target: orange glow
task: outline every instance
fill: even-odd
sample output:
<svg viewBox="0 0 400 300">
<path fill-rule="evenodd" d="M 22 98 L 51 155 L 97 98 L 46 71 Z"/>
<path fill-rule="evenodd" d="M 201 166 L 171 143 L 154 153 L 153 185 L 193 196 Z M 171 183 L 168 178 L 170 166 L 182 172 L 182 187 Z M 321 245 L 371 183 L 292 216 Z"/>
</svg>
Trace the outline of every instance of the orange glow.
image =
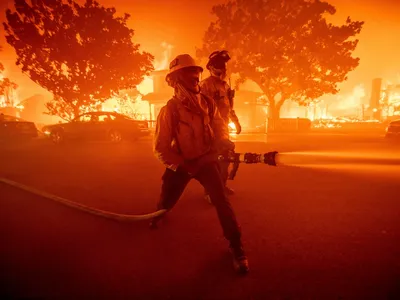
<svg viewBox="0 0 400 300">
<path fill-rule="evenodd" d="M 228 125 L 229 133 L 230 136 L 236 136 L 236 127 L 234 123 L 232 122 L 231 121 Z"/>
<path fill-rule="evenodd" d="M 132 16 L 127 25 L 135 31 L 134 41 L 142 45 L 141 50 L 150 52 L 160 59 L 155 61 L 154 65 L 156 70 L 167 69 L 171 54 L 188 53 L 193 55 L 195 47 L 201 46 L 202 37 L 209 24 L 215 18 L 209 13 L 212 5 L 224 2 L 219 0 L 206 0 L 195 5 L 185 5 L 183 0 L 162 1 L 158 0 L 151 2 L 141 1 L 137 2 L 117 0 L 118 1 L 104 0 L 102 4 L 116 7 L 119 13 L 129 12 Z M 355 4 L 354 1 L 332 0 L 331 3 L 337 7 L 337 13 L 329 20 L 335 23 L 342 23 L 349 15 L 355 20 L 362 20 L 366 23 L 359 37 L 360 42 L 355 54 L 360 57 L 360 66 L 353 71 L 346 82 L 340 85 L 341 91 L 337 96 L 342 98 L 331 101 L 339 100 L 341 108 L 335 111 L 334 106 L 329 107 L 329 113 L 322 107 L 316 110 L 316 118 L 343 114 L 338 111 L 352 105 L 345 102 L 356 100 L 352 94 L 354 89 L 361 84 L 365 84 L 366 97 L 369 97 L 369 84 L 372 78 L 379 76 L 385 79 L 396 81 L 399 71 L 400 56 L 397 55 L 398 43 L 397 33 L 400 28 L 397 12 L 398 1 L 386 1 L 380 2 L 365 0 L 362 6 Z M 47 95 L 45 97 L 52 98 L 50 94 L 29 79 L 15 64 L 16 55 L 14 50 L 7 43 L 4 38 L 4 29 L 0 39 L 3 49 L 0 53 L 0 60 L 8 70 L 7 77 L 19 84 L 18 97 L 23 100 L 35 94 Z M 286 112 L 281 112 L 282 116 L 299 117 L 311 116 L 315 111 L 311 110 L 307 115 L 303 107 Z M 152 81 L 151 77 L 146 77 L 137 89 L 144 95 L 153 92 Z M 3 10 L 7 7 L 11 8 L 13 6 L 9 0 L 9 4 L 0 4 Z M 1 23 L 6 21 L 3 13 L 0 18 Z M 256 90 L 255 86 L 242 89 Z M 352 113 L 357 114 L 357 109 L 351 109 Z M 38 110 L 46 111 L 44 107 Z"/>
<path fill-rule="evenodd" d="M 154 66 L 156 71 L 157 70 L 161 70 L 168 69 L 169 63 L 171 59 L 171 53 L 174 46 L 164 41 L 164 42 L 161 43 L 161 47 L 164 48 L 162 55 L 162 59 L 159 61 L 155 61 Z"/>
<path fill-rule="evenodd" d="M 170 59 L 171 59 L 171 52 L 173 48 L 173 45 L 169 44 L 166 42 L 162 42 L 160 46 L 164 49 L 161 60 L 155 60 L 154 65 L 155 70 L 163 70 L 168 68 Z M 137 88 L 141 94 L 146 95 L 146 94 L 154 92 L 153 84 L 153 80 L 152 76 L 146 76 L 142 82 L 137 86 Z"/>
<path fill-rule="evenodd" d="M 123 99 L 117 98 L 119 97 L 114 97 L 102 104 L 101 111 L 112 111 L 123 114 L 134 119 L 141 120 L 150 120 L 150 107 L 148 101 L 142 101 L 140 94 L 137 98 L 133 98 L 128 96 L 123 97 Z"/>
<path fill-rule="evenodd" d="M 0 107 L 15 107 L 21 110 L 23 106 L 17 104 L 21 102 L 20 101 L 15 87 L 10 86 L 8 86 L 4 88 L 3 92 L 0 96 Z M 2 85 L 4 79 L 8 78 L 8 74 L 6 74 L 6 70 L 2 70 L 4 71 L 0 71 L 0 85 Z"/>
<path fill-rule="evenodd" d="M 154 64 L 154 68 L 156 71 L 161 70 L 167 69 L 169 65 L 171 58 L 171 52 L 174 46 L 166 42 L 162 42 L 160 46 L 164 49 L 162 53 L 162 58 L 159 60 L 155 60 Z M 153 105 L 150 106 L 149 102 L 141 100 L 141 96 L 134 102 L 133 106 L 134 106 L 133 110 L 137 112 L 142 117 L 140 118 L 150 120 L 154 110 Z M 146 76 L 142 82 L 137 86 L 138 91 L 143 95 L 149 94 L 154 92 L 154 84 L 152 76 Z"/>
<path fill-rule="evenodd" d="M 145 95 L 154 91 L 153 86 L 153 80 L 151 76 L 146 76 L 142 82 L 137 86 L 138 91 L 142 94 Z"/>
</svg>

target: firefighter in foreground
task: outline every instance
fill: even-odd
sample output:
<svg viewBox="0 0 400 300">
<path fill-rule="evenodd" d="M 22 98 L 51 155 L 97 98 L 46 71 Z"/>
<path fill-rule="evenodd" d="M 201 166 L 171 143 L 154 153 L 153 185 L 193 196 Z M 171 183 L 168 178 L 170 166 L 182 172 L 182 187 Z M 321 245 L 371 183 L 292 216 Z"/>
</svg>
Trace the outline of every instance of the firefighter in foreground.
<svg viewBox="0 0 400 300">
<path fill-rule="evenodd" d="M 239 135 L 241 131 L 241 126 L 234 110 L 234 90 L 232 90 L 229 84 L 225 81 L 227 74 L 226 64 L 231 59 L 227 51 L 223 50 L 224 51 L 215 51 L 209 56 L 209 60 L 206 67 L 210 72 L 210 76 L 203 80 L 200 84 L 201 92 L 214 100 L 225 123 L 228 131 L 229 129 L 229 122 L 230 120 L 235 124 L 236 132 Z M 227 186 L 228 173 L 230 162 L 220 162 L 220 170 L 227 194 L 230 195 L 234 194 L 233 190 Z M 210 201 L 209 193 L 205 190 L 205 198 Z"/>
<path fill-rule="evenodd" d="M 199 181 L 209 193 L 211 200 L 215 207 L 225 238 L 230 242 L 229 246 L 233 257 L 235 269 L 240 273 L 248 273 L 248 262 L 241 242 L 241 230 L 224 188 L 224 184 L 220 174 L 216 155 L 221 149 L 234 150 L 234 144 L 230 141 L 227 127 L 213 101 L 200 93 L 199 81 L 200 75 L 203 69 L 195 63 L 194 59 L 188 54 L 183 54 L 178 56 L 170 63 L 169 72 L 166 78 L 169 85 L 174 88 L 174 96 L 161 110 L 157 119 L 154 144 L 154 150 L 157 157 L 166 167 L 162 180 L 161 194 L 158 209 L 171 210 L 179 199 L 188 183 L 193 178 Z M 150 223 L 150 228 L 156 228 L 158 221 L 163 217 L 156 217 Z"/>
</svg>

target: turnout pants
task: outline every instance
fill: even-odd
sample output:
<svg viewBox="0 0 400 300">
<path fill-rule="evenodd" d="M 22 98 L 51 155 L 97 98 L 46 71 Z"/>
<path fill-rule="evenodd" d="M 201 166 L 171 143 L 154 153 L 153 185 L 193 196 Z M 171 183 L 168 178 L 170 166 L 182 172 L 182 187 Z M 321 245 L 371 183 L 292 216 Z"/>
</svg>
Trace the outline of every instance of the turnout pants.
<svg viewBox="0 0 400 300">
<path fill-rule="evenodd" d="M 230 162 L 220 161 L 222 162 L 218 162 L 219 166 L 219 168 L 223 184 L 225 187 L 227 184 L 227 182 L 229 174 L 229 167 L 231 163 Z"/>
<path fill-rule="evenodd" d="M 172 209 L 179 199 L 190 180 L 194 178 L 199 181 L 202 186 L 208 191 L 210 198 L 216 210 L 223 232 L 224 236 L 231 244 L 231 246 L 240 245 L 241 243 L 241 230 L 229 200 L 225 192 L 225 185 L 221 177 L 219 166 L 217 162 L 205 164 L 194 177 L 192 177 L 186 173 L 179 170 L 175 172 L 167 168 L 162 177 L 162 181 L 161 196 L 158 205 L 158 209 Z"/>
<path fill-rule="evenodd" d="M 219 170 L 221 179 L 224 187 L 226 187 L 229 175 L 229 167 L 231 163 L 229 162 L 221 161 L 217 162 Z M 209 195 L 210 194 L 207 189 L 206 187 L 204 190 L 205 195 Z M 204 188 L 204 185 L 203 186 Z"/>
</svg>

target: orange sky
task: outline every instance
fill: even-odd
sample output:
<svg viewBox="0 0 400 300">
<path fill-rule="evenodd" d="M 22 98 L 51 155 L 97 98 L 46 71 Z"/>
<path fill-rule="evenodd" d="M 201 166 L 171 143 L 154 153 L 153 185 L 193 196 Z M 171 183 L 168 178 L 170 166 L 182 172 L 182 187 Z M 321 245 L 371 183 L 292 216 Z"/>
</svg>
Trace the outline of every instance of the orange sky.
<svg viewBox="0 0 400 300">
<path fill-rule="evenodd" d="M 204 31 L 213 18 L 210 12 L 213 4 L 223 2 L 223 0 L 204 0 L 195 2 L 191 0 L 99 0 L 104 6 L 115 6 L 120 14 L 126 12 L 131 14 L 131 20 L 128 25 L 135 30 L 135 42 L 142 44 L 142 49 L 153 53 L 157 59 L 161 59 L 163 50 L 160 44 L 164 42 L 174 45 L 172 56 L 183 52 L 193 54 L 195 46 L 199 46 Z M 329 0 L 331 4 L 335 5 L 338 11 L 334 19 L 343 22 L 349 14 L 355 20 L 362 20 L 366 22 L 362 33 L 359 37 L 360 41 L 356 54 L 361 58 L 360 66 L 350 74 L 348 82 L 342 86 L 344 91 L 350 90 L 355 86 L 362 83 L 366 85 L 368 91 L 372 78 L 380 76 L 388 80 L 400 81 L 400 4 L 400 0 Z M 7 76 L 17 82 L 20 86 L 19 93 L 22 99 L 36 93 L 43 93 L 43 90 L 23 75 L 15 65 L 15 57 L 13 49 L 5 43 L 3 27 L 1 27 L 0 40 L 3 50 L 0 54 L 0 61 L 7 67 Z M 0 19 L 3 23 L 5 17 L 4 10 L 8 5 L 12 5 L 13 1 L 5 0 L 0 0 Z"/>
</svg>

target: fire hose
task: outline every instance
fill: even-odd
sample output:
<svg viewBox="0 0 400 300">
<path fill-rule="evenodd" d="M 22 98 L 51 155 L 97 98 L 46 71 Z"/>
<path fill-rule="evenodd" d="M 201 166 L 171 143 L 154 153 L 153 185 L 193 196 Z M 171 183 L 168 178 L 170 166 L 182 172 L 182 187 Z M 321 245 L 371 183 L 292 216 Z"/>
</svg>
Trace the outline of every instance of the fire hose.
<svg viewBox="0 0 400 300">
<path fill-rule="evenodd" d="M 147 214 L 133 215 L 114 213 L 83 205 L 78 203 L 34 188 L 8 179 L 0 177 L 0 183 L 2 183 L 27 192 L 56 202 L 75 209 L 91 214 L 114 220 L 128 222 L 133 222 L 147 220 L 160 216 L 166 213 L 167 209 L 163 209 Z M 224 155 L 218 155 L 218 161 L 225 161 L 233 163 L 233 168 L 229 176 L 229 179 L 233 180 L 238 170 L 240 163 L 252 164 L 257 163 L 262 163 L 273 166 L 276 166 L 276 156 L 278 152 L 274 151 L 275 152 L 268 152 L 263 154 L 251 153 L 234 153 L 234 152 Z"/>
<path fill-rule="evenodd" d="M 262 154 L 256 153 L 249 153 L 251 152 L 244 153 L 240 153 L 230 152 L 224 155 L 220 155 L 218 158 L 219 161 L 224 161 L 233 163 L 233 167 L 228 177 L 229 180 L 234 180 L 238 170 L 241 163 L 250 164 L 263 163 L 272 166 L 277 166 L 276 157 L 278 153 L 276 150 L 271 152 L 267 152 Z"/>
<path fill-rule="evenodd" d="M 83 205 L 49 193 L 22 184 L 5 178 L 0 178 L 0 183 L 3 183 L 27 192 L 62 204 L 72 208 L 77 209 L 84 212 L 114 220 L 121 221 L 130 222 L 146 220 L 162 215 L 167 211 L 165 209 L 156 211 L 152 213 L 139 215 L 132 215 L 120 214 L 102 210 Z"/>
</svg>

